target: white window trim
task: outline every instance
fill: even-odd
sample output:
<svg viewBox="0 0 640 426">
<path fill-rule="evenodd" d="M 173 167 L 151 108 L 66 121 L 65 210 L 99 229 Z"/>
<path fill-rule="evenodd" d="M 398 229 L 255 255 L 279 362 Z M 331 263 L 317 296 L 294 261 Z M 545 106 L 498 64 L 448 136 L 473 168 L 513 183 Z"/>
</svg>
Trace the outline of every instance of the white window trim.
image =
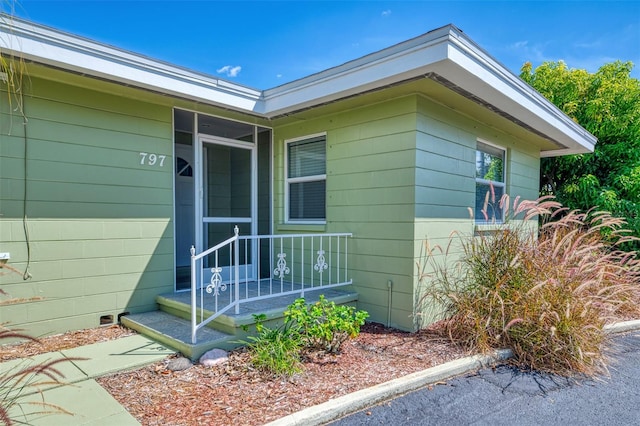
<svg viewBox="0 0 640 426">
<path fill-rule="evenodd" d="M 479 178 L 475 178 L 475 182 L 484 185 L 492 185 L 497 188 L 503 188 L 503 194 L 506 194 L 507 188 L 506 176 L 507 178 L 508 153 L 507 149 L 504 147 L 483 139 L 477 138 L 475 151 L 478 152 L 478 142 L 489 146 L 501 151 L 503 155 L 502 182 Z M 474 219 L 475 225 L 489 225 L 495 222 Z M 502 212 L 502 216 L 499 220 L 497 219 L 495 223 L 500 224 L 504 223 L 505 219 L 505 210 L 503 207 Z M 495 201 L 499 203 L 499 199 Z"/>
<path fill-rule="evenodd" d="M 300 177 L 296 178 L 288 178 L 288 151 L 288 144 L 309 139 L 320 137 L 324 137 L 326 142 L 327 132 L 322 132 L 320 133 L 312 134 L 285 140 L 284 143 L 284 198 L 285 224 L 315 225 L 326 225 L 326 218 L 322 220 L 291 219 L 289 216 L 289 188 L 291 183 L 298 183 L 318 181 L 324 180 L 326 183 L 326 174 Z M 326 200 L 325 202 L 325 217 L 326 215 Z"/>
</svg>

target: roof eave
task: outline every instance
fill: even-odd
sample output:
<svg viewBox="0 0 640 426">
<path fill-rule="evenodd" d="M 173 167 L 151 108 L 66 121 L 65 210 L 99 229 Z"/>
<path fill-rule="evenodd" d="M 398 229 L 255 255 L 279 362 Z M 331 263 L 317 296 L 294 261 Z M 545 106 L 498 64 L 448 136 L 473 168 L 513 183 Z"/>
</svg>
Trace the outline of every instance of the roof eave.
<svg viewBox="0 0 640 426">
<path fill-rule="evenodd" d="M 560 145 L 557 149 L 542 152 L 541 156 L 551 156 L 593 152 L 598 139 L 586 130 L 533 88 L 494 59 L 471 40 L 460 33 L 452 34 L 449 59 L 457 66 L 460 76 L 447 74 L 447 78 L 456 78 L 455 83 L 468 90 L 474 87 L 474 95 L 482 98 L 498 109 L 507 113 Z"/>
<path fill-rule="evenodd" d="M 349 62 L 289 83 L 264 91 L 263 113 L 270 117 L 285 115 L 289 113 L 380 88 L 426 74 L 431 65 L 447 58 L 446 43 L 449 26 L 437 29 L 418 37 Z"/>
<path fill-rule="evenodd" d="M 263 114 L 271 118 L 290 114 L 312 107 L 421 77 L 434 78 L 439 81 L 445 80 L 468 98 L 504 115 L 553 142 L 559 149 L 541 153 L 545 156 L 564 155 L 559 153 L 579 153 L 592 152 L 597 139 L 523 81 L 494 59 L 456 28 L 450 25 L 416 38 L 342 65 L 264 92 Z"/>
<path fill-rule="evenodd" d="M 246 112 L 252 112 L 259 108 L 263 92 L 220 79 L 89 40 L 6 15 L 0 15 L 0 48 L 8 54 L 38 63 L 153 91 Z"/>
</svg>

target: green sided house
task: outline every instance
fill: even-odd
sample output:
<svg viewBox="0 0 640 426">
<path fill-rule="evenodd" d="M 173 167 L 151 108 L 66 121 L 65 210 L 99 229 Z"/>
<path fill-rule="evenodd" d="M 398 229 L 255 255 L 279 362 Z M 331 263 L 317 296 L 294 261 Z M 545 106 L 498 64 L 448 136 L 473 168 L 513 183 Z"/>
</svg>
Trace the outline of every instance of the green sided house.
<svg viewBox="0 0 640 426">
<path fill-rule="evenodd" d="M 5 263 L 0 278 L 0 321 L 39 336 L 118 322 L 145 324 L 159 335 L 182 327 L 186 343 L 226 337 L 255 313 L 275 314 L 301 294 L 312 300 L 322 293 L 341 303 L 353 303 L 370 313 L 370 320 L 409 330 L 416 330 L 417 261 L 425 239 L 446 239 L 453 230 L 471 233 L 484 227 L 482 214 L 470 219 L 468 209 L 479 211 L 489 184 L 498 192 L 531 199 L 537 198 L 540 157 L 592 152 L 596 139 L 451 25 L 319 73 L 267 90 L 257 90 L 5 15 L 0 18 L 0 55 L 13 65 L 0 73 L 0 262 Z"/>
</svg>

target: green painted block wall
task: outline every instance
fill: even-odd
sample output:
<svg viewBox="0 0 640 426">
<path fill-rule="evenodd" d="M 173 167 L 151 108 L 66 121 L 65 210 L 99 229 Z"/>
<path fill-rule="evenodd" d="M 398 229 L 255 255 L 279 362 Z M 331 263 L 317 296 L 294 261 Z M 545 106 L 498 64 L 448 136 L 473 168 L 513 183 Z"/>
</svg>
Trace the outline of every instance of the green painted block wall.
<svg viewBox="0 0 640 426">
<path fill-rule="evenodd" d="M 58 71 L 50 71 L 57 78 L 47 79 L 48 71 L 36 70 L 29 80 L 24 102 L 27 124 L 22 127 L 21 118 L 6 103 L 6 92 L 0 93 L 0 242 L 0 252 L 10 252 L 10 265 L 21 271 L 25 270 L 30 251 L 30 279 L 24 280 L 20 274 L 6 273 L 0 277 L 0 288 L 7 294 L 0 296 L 0 321 L 38 336 L 97 326 L 102 316 L 110 316 L 115 322 L 120 313 L 156 310 L 155 295 L 173 290 L 173 170 L 172 109 L 166 100 L 157 102 L 149 94 L 77 76 L 68 76 L 73 85 L 63 83 Z M 155 163 L 149 160 L 151 154 L 155 154 Z M 26 206 L 26 222 L 22 218 Z"/>
</svg>

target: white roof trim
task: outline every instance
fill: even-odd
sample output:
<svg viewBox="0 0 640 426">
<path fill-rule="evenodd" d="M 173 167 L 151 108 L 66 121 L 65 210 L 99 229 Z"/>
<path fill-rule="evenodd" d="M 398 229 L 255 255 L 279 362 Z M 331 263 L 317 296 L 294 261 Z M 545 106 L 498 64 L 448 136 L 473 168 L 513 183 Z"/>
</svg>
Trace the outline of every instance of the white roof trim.
<svg viewBox="0 0 640 426">
<path fill-rule="evenodd" d="M 260 91 L 231 83 L 208 75 L 192 71 L 96 42 L 15 18 L 0 15 L 0 48 L 13 54 L 35 62 L 143 88 L 163 93 L 252 112 L 262 96 Z"/>
<path fill-rule="evenodd" d="M 447 59 L 446 27 L 431 32 L 422 36 L 371 54 L 347 63 L 266 91 L 264 92 L 265 106 L 265 113 L 273 116 L 286 113 L 292 110 L 303 108 L 319 99 L 321 103 L 329 101 L 338 96 L 343 97 L 355 93 L 362 92 L 426 74 L 428 65 Z"/>
<path fill-rule="evenodd" d="M 542 152 L 543 157 L 593 151 L 597 139 L 576 123 L 527 84 L 504 67 L 459 30 L 451 25 L 440 28 L 415 38 L 344 64 L 272 89 L 260 91 L 139 55 L 5 15 L 0 15 L 0 49 L 36 62 L 137 87 L 270 118 L 291 113 L 412 79 L 436 75 L 441 77 L 462 94 L 497 110 L 514 121 L 550 139 L 559 145 L 557 150 Z"/>
</svg>

